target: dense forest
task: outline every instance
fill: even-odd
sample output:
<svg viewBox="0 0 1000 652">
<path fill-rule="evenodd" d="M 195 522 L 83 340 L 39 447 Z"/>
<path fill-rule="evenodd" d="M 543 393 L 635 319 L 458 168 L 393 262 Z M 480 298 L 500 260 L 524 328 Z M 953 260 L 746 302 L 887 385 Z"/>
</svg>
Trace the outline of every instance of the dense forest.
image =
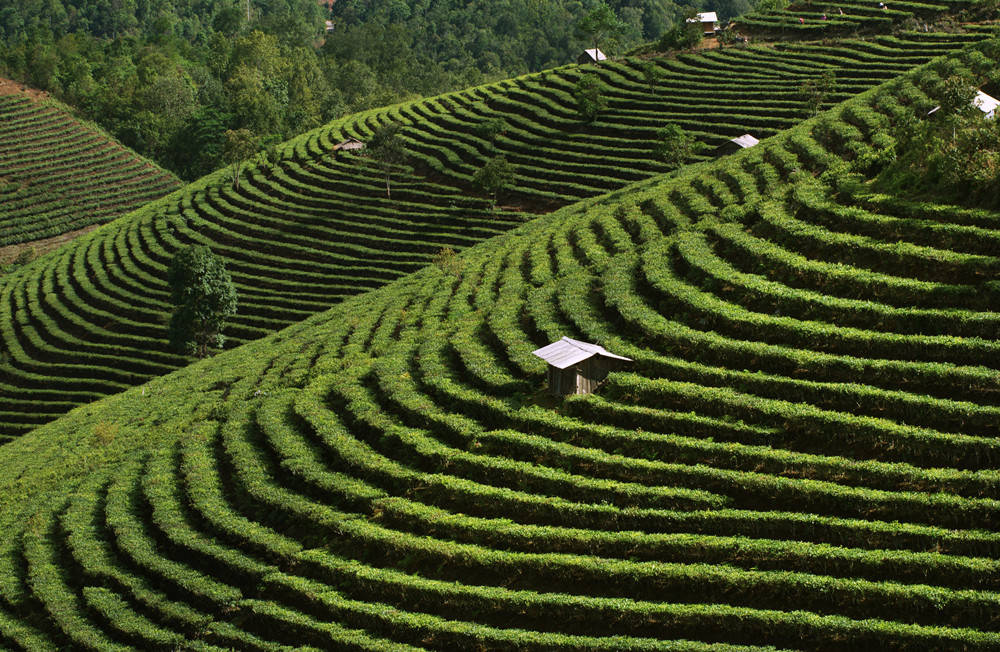
<svg viewBox="0 0 1000 652">
<path fill-rule="evenodd" d="M 431 94 L 564 64 L 588 41 L 573 27 L 598 4 L 597 0 L 500 0 L 488 2 L 460 2 L 456 0 L 339 0 L 331 3 L 301 0 L 9 0 L 0 11 L 0 73 L 50 92 L 104 127 L 124 143 L 190 180 L 222 165 L 226 130 L 247 129 L 264 145 L 290 137 L 343 114 L 416 96 Z M 690 10 L 669 0 L 616 0 L 609 3 L 622 24 L 603 46 L 614 52 L 657 37 Z M 711 5 L 725 17 L 749 10 L 749 0 L 729 0 Z"/>
</svg>

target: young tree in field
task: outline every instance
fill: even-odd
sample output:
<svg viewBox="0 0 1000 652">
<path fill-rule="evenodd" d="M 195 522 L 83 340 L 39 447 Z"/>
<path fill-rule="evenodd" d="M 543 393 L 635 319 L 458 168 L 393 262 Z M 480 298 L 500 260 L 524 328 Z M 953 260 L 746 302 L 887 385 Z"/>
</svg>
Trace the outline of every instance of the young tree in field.
<svg viewBox="0 0 1000 652">
<path fill-rule="evenodd" d="M 968 72 L 948 76 L 941 84 L 939 92 L 940 107 L 939 112 L 951 123 L 953 140 L 956 135 L 956 126 L 963 115 L 972 113 L 974 100 L 977 92 L 974 79 Z"/>
<path fill-rule="evenodd" d="M 805 80 L 800 87 L 800 93 L 811 115 L 817 114 L 821 109 L 823 104 L 836 89 L 836 77 L 834 71 L 827 70 L 822 73 L 821 78 Z"/>
<path fill-rule="evenodd" d="M 582 117 L 590 123 L 606 108 L 607 102 L 603 95 L 604 87 L 597 75 L 593 74 L 584 74 L 574 86 L 573 96 L 577 104 L 577 108 Z"/>
<path fill-rule="evenodd" d="M 579 36 L 588 40 L 593 44 L 594 49 L 599 49 L 601 43 L 608 38 L 613 38 L 620 34 L 626 27 L 625 23 L 621 21 L 610 6 L 602 0 L 599 4 L 576 24 L 576 31 Z"/>
<path fill-rule="evenodd" d="M 696 140 L 693 136 L 685 132 L 678 125 L 670 123 L 657 131 L 657 140 L 654 147 L 654 153 L 657 158 L 668 164 L 671 169 L 679 168 L 696 153 L 705 146 Z"/>
<path fill-rule="evenodd" d="M 366 145 L 365 150 L 366 155 L 370 157 L 383 172 L 385 176 L 387 197 L 391 197 L 390 178 L 392 173 L 398 165 L 402 164 L 406 157 L 405 150 L 400 132 L 402 127 L 398 124 L 391 122 L 379 127 L 373 134 Z"/>
<path fill-rule="evenodd" d="M 516 168 L 501 155 L 497 155 L 490 160 L 473 176 L 472 183 L 492 195 L 492 207 L 496 206 L 499 193 L 509 186 L 512 182 L 516 173 Z"/>
<path fill-rule="evenodd" d="M 168 283 L 171 289 L 171 301 L 176 307 L 169 323 L 168 334 L 172 346 L 186 353 L 193 353 L 202 358 L 206 357 L 210 348 L 220 348 L 224 343 L 223 331 L 227 318 L 235 314 L 237 305 L 237 293 L 223 261 L 212 253 L 208 247 L 191 245 L 178 251 L 171 262 L 168 272 Z"/>
<path fill-rule="evenodd" d="M 657 65 L 651 61 L 645 61 L 641 66 L 641 71 L 646 82 L 649 87 L 650 93 L 654 93 L 658 84 L 659 84 L 662 79 L 661 69 Z"/>
<path fill-rule="evenodd" d="M 489 142 L 491 149 L 495 148 L 496 140 L 499 136 L 507 132 L 508 128 L 508 123 L 502 118 L 496 117 L 483 120 L 477 124 L 475 129 L 478 134 Z"/>
<path fill-rule="evenodd" d="M 226 130 L 225 135 L 225 140 L 223 151 L 225 161 L 232 166 L 234 188 L 239 189 L 241 173 L 245 163 L 257 152 L 257 141 L 253 134 L 250 130 L 243 128 L 236 130 Z"/>
</svg>

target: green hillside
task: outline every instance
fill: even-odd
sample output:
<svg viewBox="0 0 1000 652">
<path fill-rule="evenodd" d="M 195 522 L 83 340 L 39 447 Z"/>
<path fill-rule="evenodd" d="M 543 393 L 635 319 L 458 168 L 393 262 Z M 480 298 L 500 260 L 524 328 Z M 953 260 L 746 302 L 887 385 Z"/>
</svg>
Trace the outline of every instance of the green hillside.
<svg viewBox="0 0 1000 652">
<path fill-rule="evenodd" d="M 22 243 L 55 236 L 96 224 L 107 222 L 178 189 L 181 185 L 176 177 L 124 147 L 97 128 L 74 118 L 67 108 L 51 100 L 43 100 L 24 92 L 9 92 L 0 82 L 0 246 Z"/>
<path fill-rule="evenodd" d="M 427 265 L 443 246 L 459 250 L 503 232 L 545 210 L 579 201 L 669 170 L 655 155 L 656 132 L 671 121 L 712 147 L 747 131 L 763 138 L 798 124 L 811 114 L 801 90 L 802 82 L 834 71 L 837 85 L 826 106 L 984 37 L 978 34 L 902 33 L 865 40 L 847 39 L 833 44 L 783 43 L 769 47 L 731 48 L 652 59 L 622 59 L 595 68 L 574 66 L 352 116 L 300 137 L 282 147 L 274 164 L 255 166 L 235 191 L 228 170 L 219 172 L 111 224 L 7 278 L 0 290 L 0 318 L 4 323 L 0 368 L 0 439 L 16 437 L 72 408 L 176 369 L 189 361 L 168 350 L 165 325 L 169 309 L 165 269 L 174 251 L 188 243 L 207 244 L 227 261 L 240 295 L 240 309 L 228 333 L 233 346 L 258 338 Z M 391 199 L 386 197 L 381 173 L 366 159 L 332 150 L 347 135 L 364 139 L 387 120 L 401 123 L 411 160 L 395 177 Z M 475 172 L 496 154 L 504 154 L 520 170 L 497 215 L 469 184 Z M 591 123 L 580 118 L 572 92 L 577 79 L 592 72 L 601 78 L 608 107 Z M 500 117 L 508 127 L 492 142 L 483 135 L 482 123 Z"/>
<path fill-rule="evenodd" d="M 996 650 L 1000 645 L 1000 536 L 997 325 L 983 285 L 1000 271 L 995 213 L 871 193 L 863 181 L 879 173 L 899 127 L 927 114 L 950 77 L 967 68 L 981 79 L 1000 69 L 1000 42 L 921 67 L 735 156 L 569 207 L 469 249 L 449 264 L 431 265 L 254 343 L 80 409 L 0 449 L 0 647 L 36 649 L 384 649 L 831 650 Z M 568 334 L 635 359 L 631 369 L 611 375 L 598 394 L 556 401 L 544 394 L 544 365 L 531 350 Z"/>
</svg>

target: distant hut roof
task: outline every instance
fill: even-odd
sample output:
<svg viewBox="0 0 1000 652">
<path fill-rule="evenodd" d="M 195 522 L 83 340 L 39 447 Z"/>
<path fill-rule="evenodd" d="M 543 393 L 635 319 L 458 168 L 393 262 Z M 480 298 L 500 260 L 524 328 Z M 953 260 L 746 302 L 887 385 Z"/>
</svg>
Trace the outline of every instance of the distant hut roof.
<svg viewBox="0 0 1000 652">
<path fill-rule="evenodd" d="M 364 148 L 364 143 L 356 138 L 350 137 L 334 145 L 333 149 L 334 151 L 347 150 L 356 150 Z"/>
<path fill-rule="evenodd" d="M 976 95 L 972 101 L 972 105 L 984 113 L 987 117 L 991 118 L 995 116 L 997 108 L 1000 107 L 1000 101 L 978 89 Z M 931 116 L 938 112 L 941 108 L 940 104 L 928 111 L 927 115 Z"/>
<path fill-rule="evenodd" d="M 989 116 L 992 116 L 1000 104 L 1000 100 L 997 99 L 981 91 L 977 91 L 977 95 L 973 100 L 973 105 L 980 109 L 983 113 Z"/>
<path fill-rule="evenodd" d="M 758 144 L 760 140 L 749 134 L 744 134 L 744 135 L 731 139 L 730 143 L 731 142 L 737 145 L 742 148 L 747 148 L 752 147 Z"/>
<path fill-rule="evenodd" d="M 558 341 L 534 351 L 533 354 L 555 367 L 562 370 L 579 363 L 596 355 L 623 361 L 631 362 L 631 359 L 611 353 L 599 345 L 584 342 L 564 337 Z"/>
<path fill-rule="evenodd" d="M 593 48 L 595 49 L 585 49 L 583 54 L 592 61 L 596 62 L 606 60 L 607 56 L 599 49 Z"/>
<path fill-rule="evenodd" d="M 710 22 L 714 23 L 718 21 L 717 12 L 701 12 L 703 13 L 698 13 L 696 18 L 690 18 L 685 22 L 698 22 L 703 23 Z"/>
</svg>

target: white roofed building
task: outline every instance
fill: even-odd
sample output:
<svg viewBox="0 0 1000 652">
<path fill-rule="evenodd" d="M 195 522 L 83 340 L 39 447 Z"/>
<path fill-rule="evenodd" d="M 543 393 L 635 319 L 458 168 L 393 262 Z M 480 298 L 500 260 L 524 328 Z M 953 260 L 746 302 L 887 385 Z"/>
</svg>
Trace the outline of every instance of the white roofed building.
<svg viewBox="0 0 1000 652">
<path fill-rule="evenodd" d="M 609 352 L 601 346 L 564 337 L 558 341 L 536 350 L 533 354 L 549 363 L 547 377 L 550 393 L 560 396 L 571 394 L 585 394 L 593 392 L 609 373 L 619 369 L 632 360 Z"/>
<path fill-rule="evenodd" d="M 715 153 L 718 155 L 731 154 L 747 148 L 756 146 L 760 140 L 750 134 L 744 134 L 736 138 L 731 139 L 717 148 Z"/>
<path fill-rule="evenodd" d="M 719 27 L 717 13 L 715 12 L 703 12 L 697 14 L 697 17 L 693 18 L 689 18 L 686 22 L 691 23 L 700 22 L 703 27 L 703 31 L 705 35 L 713 35 Z"/>
<path fill-rule="evenodd" d="M 973 105 L 980 109 L 988 119 L 992 119 L 996 117 L 996 111 L 999 106 L 1000 108 L 1000 100 L 997 99 L 981 91 L 977 91 L 977 95 L 973 100 Z"/>
<path fill-rule="evenodd" d="M 591 49 L 585 49 L 579 56 L 576 62 L 582 64 L 593 63 L 597 63 L 606 60 L 607 57 L 600 49 L 595 48 Z"/>
</svg>

